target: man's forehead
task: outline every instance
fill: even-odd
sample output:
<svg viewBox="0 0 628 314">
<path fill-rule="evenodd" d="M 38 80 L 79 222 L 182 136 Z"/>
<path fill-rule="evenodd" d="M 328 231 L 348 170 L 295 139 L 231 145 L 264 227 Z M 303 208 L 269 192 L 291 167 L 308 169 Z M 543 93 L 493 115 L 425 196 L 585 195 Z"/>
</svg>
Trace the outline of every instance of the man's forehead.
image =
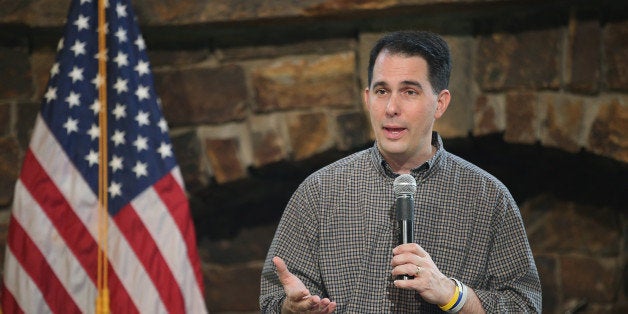
<svg viewBox="0 0 628 314">
<path fill-rule="evenodd" d="M 419 56 L 409 56 L 398 54 L 393 54 L 383 55 L 381 53 L 374 65 L 373 72 L 372 85 L 391 84 L 416 85 L 422 82 L 421 85 L 425 85 L 429 80 L 429 69 L 425 60 Z"/>
</svg>

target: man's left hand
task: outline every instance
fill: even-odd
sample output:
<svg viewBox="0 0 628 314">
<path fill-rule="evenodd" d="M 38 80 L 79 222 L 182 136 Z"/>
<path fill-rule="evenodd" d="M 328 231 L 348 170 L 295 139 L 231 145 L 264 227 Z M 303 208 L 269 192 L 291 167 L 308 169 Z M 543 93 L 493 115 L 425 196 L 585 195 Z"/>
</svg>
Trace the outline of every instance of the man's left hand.
<svg viewBox="0 0 628 314">
<path fill-rule="evenodd" d="M 455 284 L 452 280 L 441 273 L 429 255 L 422 247 L 415 243 L 409 243 L 400 245 L 393 249 L 393 257 L 391 264 L 393 268 L 392 275 L 396 277 L 402 275 L 407 275 L 415 278 L 407 280 L 395 280 L 395 286 L 404 289 L 416 290 L 426 302 L 438 305 L 447 304 L 454 294 L 455 288 Z"/>
</svg>

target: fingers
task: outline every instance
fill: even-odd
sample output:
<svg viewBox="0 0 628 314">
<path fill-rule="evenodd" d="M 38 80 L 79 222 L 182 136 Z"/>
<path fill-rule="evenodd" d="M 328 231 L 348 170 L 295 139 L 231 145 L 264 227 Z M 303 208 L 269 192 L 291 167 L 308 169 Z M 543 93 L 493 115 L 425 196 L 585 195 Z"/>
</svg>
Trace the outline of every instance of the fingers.
<svg viewBox="0 0 628 314">
<path fill-rule="evenodd" d="M 289 307 L 293 312 L 312 313 L 332 313 L 336 308 L 336 302 L 332 302 L 329 298 L 324 298 L 322 299 L 318 296 L 309 295 L 304 297 L 296 299 L 286 299 L 291 303 Z"/>
<path fill-rule="evenodd" d="M 403 289 L 408 289 L 417 290 L 416 287 L 417 285 L 415 281 L 413 280 L 396 280 L 392 283 L 397 287 Z"/>
<path fill-rule="evenodd" d="M 283 305 L 292 312 L 328 313 L 332 313 L 336 308 L 336 303 L 327 298 L 321 299 L 319 296 L 311 295 L 309 291 L 298 278 L 289 271 L 285 262 L 279 257 L 275 256 L 272 260 L 276 268 L 279 279 L 283 286 L 286 293 L 286 300 Z"/>
<path fill-rule="evenodd" d="M 322 299 L 318 306 L 314 311 L 316 313 L 322 313 L 326 314 L 327 313 L 331 313 L 335 310 L 336 306 L 336 302 L 333 302 L 326 298 Z"/>
<path fill-rule="evenodd" d="M 393 253 L 394 255 L 398 255 L 406 253 L 417 255 L 421 257 L 429 257 L 429 255 L 421 246 L 416 243 L 406 243 L 408 244 L 403 244 L 398 246 L 393 249 Z"/>
<path fill-rule="evenodd" d="M 393 249 L 393 257 L 391 261 L 391 265 L 393 268 L 393 275 L 401 275 L 406 274 L 410 276 L 415 276 L 417 271 L 417 267 L 421 267 L 422 269 L 431 268 L 435 268 L 435 266 L 429 255 L 422 247 L 415 243 L 410 243 L 404 244 L 398 246 Z"/>
<path fill-rule="evenodd" d="M 420 275 L 425 275 L 430 271 L 429 268 L 421 266 L 417 266 L 416 264 L 403 264 L 397 266 L 392 269 L 391 273 L 393 277 L 395 277 L 401 275 L 408 275 L 408 276 L 416 278 L 422 276 Z"/>
<path fill-rule="evenodd" d="M 317 296 L 312 296 L 314 297 L 310 298 L 312 302 L 311 302 L 309 307 L 308 310 L 314 313 L 331 313 L 335 310 L 336 306 L 336 302 L 333 302 L 327 298 L 321 299 Z"/>
</svg>

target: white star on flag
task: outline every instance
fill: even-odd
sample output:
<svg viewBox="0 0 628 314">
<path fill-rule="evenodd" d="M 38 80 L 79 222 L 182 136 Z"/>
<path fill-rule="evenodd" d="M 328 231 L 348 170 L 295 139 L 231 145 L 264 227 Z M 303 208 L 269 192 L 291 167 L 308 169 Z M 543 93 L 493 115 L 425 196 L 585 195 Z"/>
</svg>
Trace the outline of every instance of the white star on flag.
<svg viewBox="0 0 628 314">
<path fill-rule="evenodd" d="M 85 43 L 81 42 L 78 40 L 76 40 L 74 44 L 70 49 L 71 50 L 74 52 L 75 57 L 80 56 L 78 55 L 83 55 L 86 53 L 85 48 Z"/>
<path fill-rule="evenodd" d="M 68 76 L 72 78 L 72 82 L 75 83 L 76 81 L 80 81 L 83 80 L 83 69 L 78 67 L 74 66 L 72 70 L 68 75 Z"/>
<path fill-rule="evenodd" d="M 88 25 L 89 17 L 81 16 L 80 14 L 78 18 L 73 24 L 77 26 L 79 32 L 80 31 L 84 29 L 86 30 L 89 29 L 89 23 Z"/>
</svg>

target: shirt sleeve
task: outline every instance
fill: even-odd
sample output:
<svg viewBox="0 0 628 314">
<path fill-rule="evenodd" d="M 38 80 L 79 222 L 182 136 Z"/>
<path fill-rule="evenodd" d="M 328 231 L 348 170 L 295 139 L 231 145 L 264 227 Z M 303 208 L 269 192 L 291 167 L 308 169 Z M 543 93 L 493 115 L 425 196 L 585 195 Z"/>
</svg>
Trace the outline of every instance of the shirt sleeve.
<svg viewBox="0 0 628 314">
<path fill-rule="evenodd" d="M 318 295 L 322 297 L 323 289 L 317 265 L 318 247 L 318 233 L 317 200 L 319 199 L 314 177 L 310 177 L 303 182 L 292 196 L 285 209 L 272 241 L 262 270 L 259 302 L 262 313 L 280 313 L 282 304 L 286 296 L 283 288 L 276 273 L 276 269 L 272 261 L 272 257 L 279 256 L 284 260 L 290 272 L 297 276 L 305 285 L 312 295 Z"/>
<path fill-rule="evenodd" d="M 529 244 L 520 212 L 514 200 L 506 191 L 499 202 L 497 211 L 491 227 L 494 231 L 494 242 L 492 250 L 489 254 L 486 284 L 474 290 L 487 313 L 540 313 L 542 306 L 542 298 L 540 281 L 535 263 Z"/>
</svg>

